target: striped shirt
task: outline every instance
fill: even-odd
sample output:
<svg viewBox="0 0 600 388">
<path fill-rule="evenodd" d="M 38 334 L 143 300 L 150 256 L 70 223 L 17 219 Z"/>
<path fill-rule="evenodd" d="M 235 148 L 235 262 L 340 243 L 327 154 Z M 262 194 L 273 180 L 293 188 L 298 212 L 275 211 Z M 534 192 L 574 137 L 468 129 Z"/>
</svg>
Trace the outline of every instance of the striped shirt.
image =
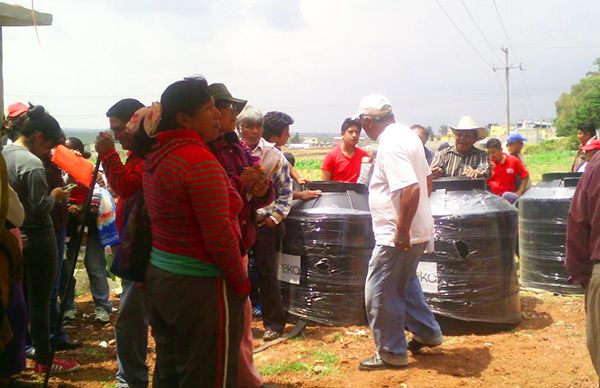
<svg viewBox="0 0 600 388">
<path fill-rule="evenodd" d="M 289 165 L 283 153 L 277 149 L 273 143 L 270 143 L 262 138 L 252 151 L 253 155 L 261 159 L 261 163 L 267 172 L 273 171 L 272 178 L 275 190 L 275 200 L 269 205 L 257 210 L 258 217 L 263 219 L 270 216 L 278 225 L 289 214 L 293 197 L 292 184 L 290 173 Z"/>
<path fill-rule="evenodd" d="M 158 133 L 158 149 L 147 156 L 144 169 L 143 186 L 148 211 L 152 225 L 153 248 L 172 254 L 188 256 L 217 266 L 233 290 L 240 295 L 248 292 L 249 284 L 242 261 L 239 244 L 240 236 L 237 217 L 242 205 L 240 197 L 232 187 L 224 170 L 196 132 L 189 130 L 176 130 Z"/>
<path fill-rule="evenodd" d="M 467 167 L 470 167 L 477 171 L 482 178 L 489 178 L 490 174 L 490 168 L 489 157 L 486 152 L 474 147 L 469 153 L 465 155 L 461 154 L 457 151 L 455 146 L 451 146 L 437 153 L 431 164 L 432 167 L 440 167 L 442 170 L 442 177 L 453 177 L 464 176 Z"/>
</svg>

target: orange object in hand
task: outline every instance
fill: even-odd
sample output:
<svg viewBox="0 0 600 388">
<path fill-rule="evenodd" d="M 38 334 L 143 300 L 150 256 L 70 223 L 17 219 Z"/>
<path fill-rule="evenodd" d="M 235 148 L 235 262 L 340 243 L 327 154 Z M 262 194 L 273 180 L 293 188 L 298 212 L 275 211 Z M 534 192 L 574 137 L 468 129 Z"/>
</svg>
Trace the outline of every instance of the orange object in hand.
<svg viewBox="0 0 600 388">
<path fill-rule="evenodd" d="M 89 188 L 93 177 L 94 165 L 87 159 L 75 153 L 68 148 L 62 145 L 58 145 L 53 151 L 52 162 L 65 171 L 77 182 Z"/>
</svg>

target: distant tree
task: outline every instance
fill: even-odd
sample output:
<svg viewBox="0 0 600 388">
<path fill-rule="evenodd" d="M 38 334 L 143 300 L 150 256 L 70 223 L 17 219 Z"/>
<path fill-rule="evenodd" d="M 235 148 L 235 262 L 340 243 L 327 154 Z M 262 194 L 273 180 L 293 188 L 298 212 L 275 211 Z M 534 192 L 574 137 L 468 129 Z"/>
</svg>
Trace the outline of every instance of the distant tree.
<svg viewBox="0 0 600 388">
<path fill-rule="evenodd" d="M 593 120 L 597 126 L 600 122 L 600 57 L 594 63 L 598 68 L 594 71 L 588 72 L 585 77 L 571 87 L 571 91 L 562 93 L 555 104 L 557 116 L 554 123 L 557 130 L 557 136 L 567 136 L 576 134 L 578 124 L 587 120 Z"/>
<path fill-rule="evenodd" d="M 302 139 L 297 131 L 294 136 L 291 138 L 290 143 L 295 144 L 302 143 Z"/>
<path fill-rule="evenodd" d="M 449 127 L 446 125 L 440 125 L 438 131 L 441 136 L 444 136 L 448 134 Z"/>
</svg>

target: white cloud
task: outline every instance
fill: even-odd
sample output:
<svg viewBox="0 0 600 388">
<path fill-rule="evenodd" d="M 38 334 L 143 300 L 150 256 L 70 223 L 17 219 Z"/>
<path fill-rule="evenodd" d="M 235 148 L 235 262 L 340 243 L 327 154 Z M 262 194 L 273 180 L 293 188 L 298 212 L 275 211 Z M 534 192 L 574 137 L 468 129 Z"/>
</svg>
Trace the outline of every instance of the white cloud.
<svg viewBox="0 0 600 388">
<path fill-rule="evenodd" d="M 143 2 L 119 1 L 36 1 L 36 7 L 54 14 L 54 26 L 38 28 L 42 44 L 40 48 L 32 28 L 4 28 L 4 73 L 6 102 L 29 99 L 47 106 L 65 127 L 103 128 L 107 125 L 103 112 L 120 97 L 135 97 L 147 103 L 158 98 L 168 83 L 187 75 L 201 73 L 211 82 L 224 82 L 236 94 L 263 110 L 286 110 L 297 120 L 292 131 L 336 131 L 344 117 L 352 114 L 362 96 L 374 92 L 386 94 L 394 104 L 399 120 L 410 124 L 417 121 L 427 125 L 455 122 L 462 114 L 471 114 L 482 122 L 504 121 L 503 87 L 489 67 L 472 50 L 450 23 L 434 1 L 295 0 L 291 1 L 261 0 L 187 1 L 168 2 L 153 0 Z M 552 116 L 557 96 L 590 70 L 600 44 L 600 28 L 595 21 L 600 4 L 578 0 L 567 3 L 559 0 L 518 2 L 514 0 L 496 0 L 519 60 L 526 64 L 527 94 L 520 74 L 512 73 L 513 115 L 515 119 L 537 115 Z M 498 50 L 506 41 L 491 2 L 465 1 L 493 46 Z M 498 63 L 496 56 L 486 45 L 460 3 L 440 0 L 444 7 L 489 63 Z M 20 1 L 26 7 L 30 1 Z"/>
</svg>

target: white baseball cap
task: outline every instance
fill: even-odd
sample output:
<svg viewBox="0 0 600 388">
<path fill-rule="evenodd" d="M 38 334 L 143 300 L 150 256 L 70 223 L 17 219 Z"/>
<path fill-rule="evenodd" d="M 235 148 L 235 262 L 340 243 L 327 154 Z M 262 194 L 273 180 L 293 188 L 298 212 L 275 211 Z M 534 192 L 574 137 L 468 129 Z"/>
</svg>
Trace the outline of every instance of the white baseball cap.
<svg viewBox="0 0 600 388">
<path fill-rule="evenodd" d="M 379 116 L 388 114 L 392 112 L 392 107 L 389 101 L 385 96 L 378 94 L 372 94 L 363 98 L 360 103 L 359 108 L 356 114 L 352 117 L 354 120 L 358 119 L 361 115 L 372 116 Z"/>
</svg>

